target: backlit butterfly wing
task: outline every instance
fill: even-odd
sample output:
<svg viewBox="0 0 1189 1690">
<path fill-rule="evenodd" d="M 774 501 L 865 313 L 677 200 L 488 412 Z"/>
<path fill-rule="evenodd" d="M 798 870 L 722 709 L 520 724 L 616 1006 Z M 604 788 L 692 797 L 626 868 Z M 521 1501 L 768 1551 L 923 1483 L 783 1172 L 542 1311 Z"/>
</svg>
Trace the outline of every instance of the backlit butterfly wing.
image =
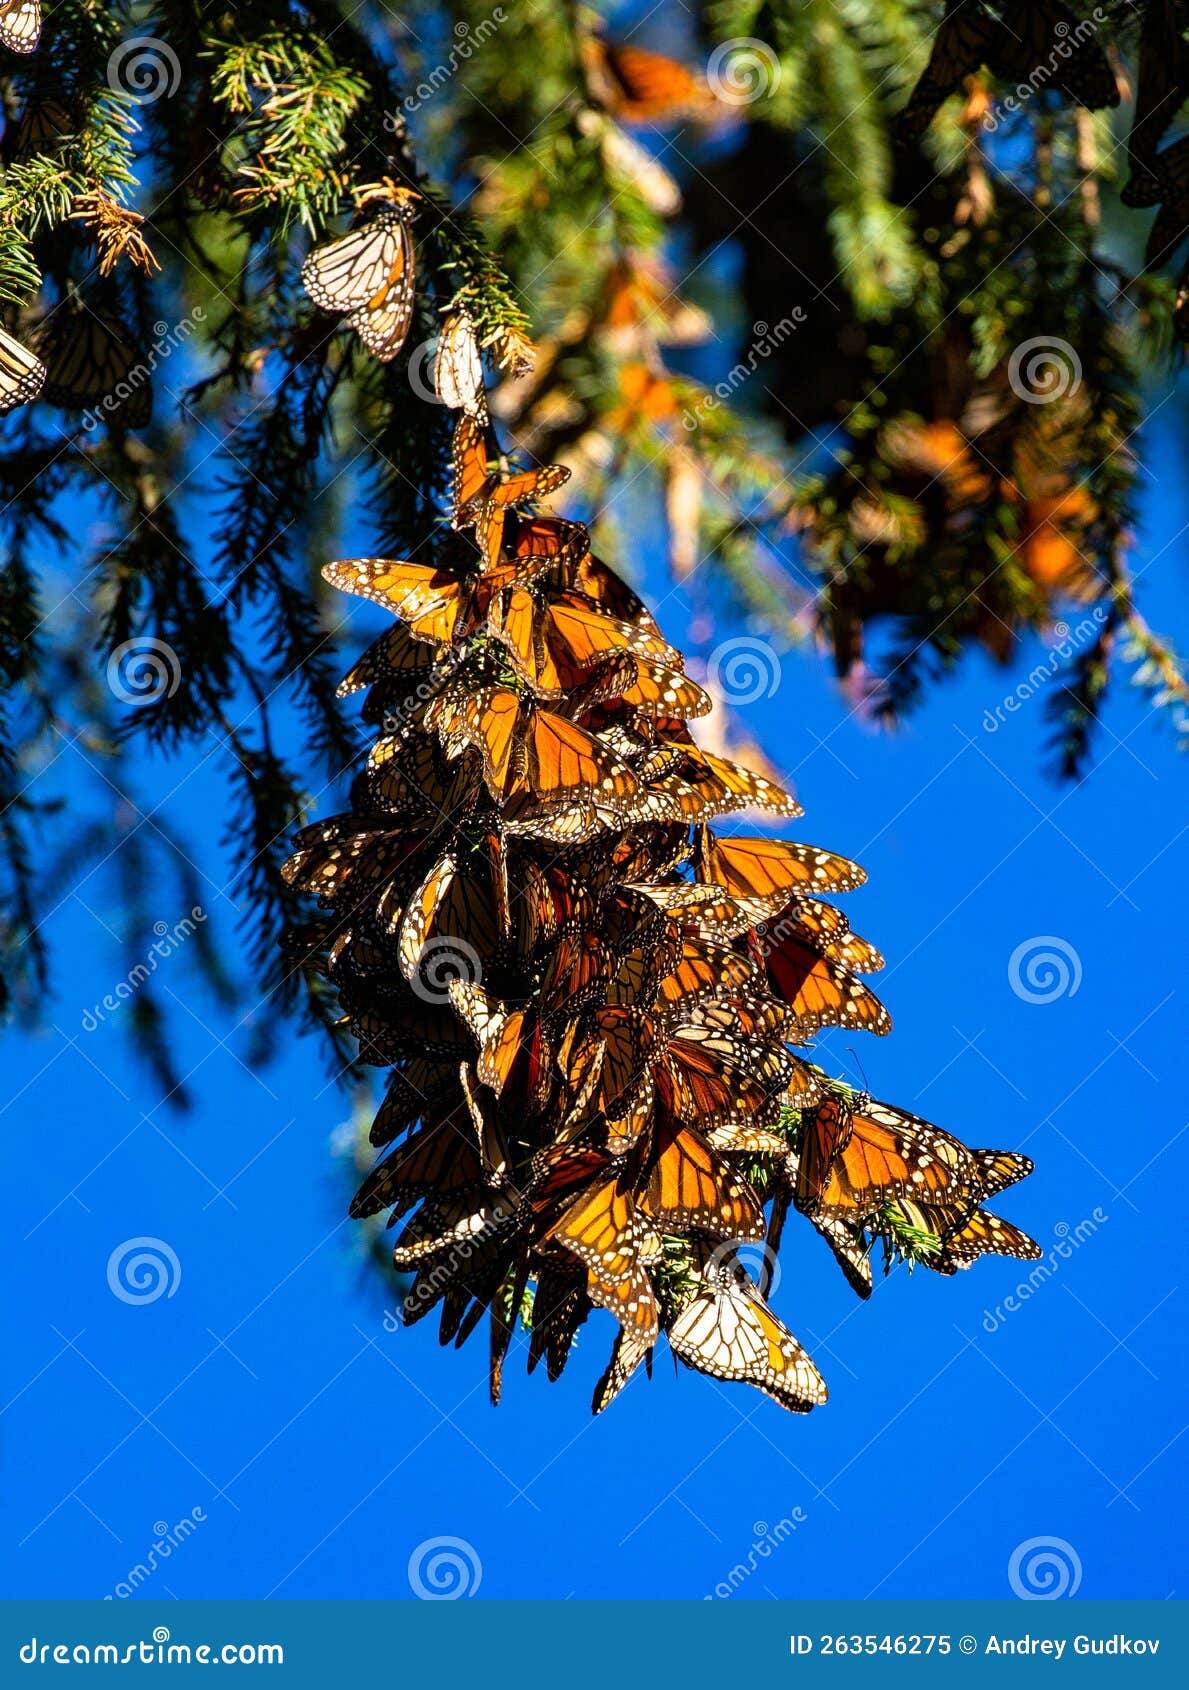
<svg viewBox="0 0 1189 1690">
<path fill-rule="evenodd" d="M 804 1035 L 827 1026 L 864 1030 L 883 1036 L 891 1030 L 891 1020 L 884 1006 L 861 980 L 799 939 L 795 929 L 770 948 L 767 933 L 755 945 L 765 963 L 774 991 L 789 1005 L 797 1023 L 796 1043 L 806 1042 Z"/>
<path fill-rule="evenodd" d="M 431 1200 L 423 1204 L 398 1237 L 393 1250 L 393 1265 L 399 1269 L 417 1266 L 428 1258 L 452 1251 L 465 1260 L 467 1252 L 488 1241 L 512 1221 L 511 1199 L 499 1194 L 487 1198 L 465 1195 L 441 1201 Z"/>
<path fill-rule="evenodd" d="M 638 1212 L 629 1187 L 618 1181 L 608 1179 L 582 1194 L 547 1232 L 545 1236 L 581 1261 L 588 1271 L 587 1293 L 593 1303 L 612 1312 L 620 1323 L 648 1347 L 656 1340 L 658 1329 L 657 1306 L 644 1262 L 656 1259 L 661 1242 Z"/>
<path fill-rule="evenodd" d="M 640 1199 L 640 1207 L 664 1234 L 696 1231 L 725 1240 L 761 1240 L 765 1235 L 764 1213 L 753 1191 L 735 1174 L 694 1128 L 672 1122 L 659 1129 L 648 1182 Z"/>
<path fill-rule="evenodd" d="M 350 1213 L 353 1218 L 369 1217 L 395 1205 L 399 1213 L 419 1198 L 429 1196 L 446 1199 L 474 1191 L 483 1184 L 484 1176 L 469 1115 L 464 1106 L 458 1106 L 430 1121 L 381 1162 L 362 1183 L 351 1204 Z"/>
<path fill-rule="evenodd" d="M 1026 1234 L 985 1209 L 921 1203 L 903 1198 L 895 1205 L 900 1217 L 920 1234 L 935 1241 L 934 1249 L 921 1249 L 916 1259 L 937 1272 L 948 1275 L 969 1267 L 983 1254 L 993 1253 L 1024 1260 L 1037 1260 L 1042 1254 L 1040 1246 Z"/>
<path fill-rule="evenodd" d="M 390 628 L 367 648 L 337 686 L 337 696 L 344 697 L 370 686 L 390 682 L 401 683 L 414 690 L 438 661 L 438 654 L 433 647 L 418 639 L 401 623 Z"/>
<path fill-rule="evenodd" d="M 716 835 L 709 829 L 704 829 L 698 863 L 698 880 L 718 885 L 731 895 L 765 897 L 784 892 L 791 894 L 803 891 L 848 890 L 864 884 L 866 872 L 852 861 L 809 845 L 760 837 L 729 837 Z"/>
<path fill-rule="evenodd" d="M 520 698 L 506 688 L 487 687 L 464 698 L 445 727 L 444 742 L 449 756 L 467 744 L 473 746 L 482 756 L 484 778 L 490 793 L 497 801 L 508 796 L 522 783 L 526 764 L 525 738 Z"/>
<path fill-rule="evenodd" d="M 123 427 L 140 428 L 149 422 L 152 409 L 152 393 L 148 363 L 130 340 L 128 331 L 110 316 L 84 307 L 59 306 L 46 321 L 39 344 L 46 367 L 44 397 L 65 410 L 97 410 L 109 421 Z"/>
<path fill-rule="evenodd" d="M 801 1345 L 768 1308 L 754 1284 L 736 1260 L 724 1260 L 720 1251 L 702 1255 L 699 1271 L 700 1284 L 666 1330 L 671 1349 L 687 1366 L 725 1381 L 742 1381 L 756 1386 L 782 1405 L 796 1412 L 806 1412 L 827 1399 L 825 1382 Z"/>
<path fill-rule="evenodd" d="M 547 1375 L 553 1382 L 560 1376 L 577 1330 L 587 1317 L 591 1307 L 585 1288 L 585 1276 L 562 1272 L 548 1265 L 539 1271 L 533 1305 L 533 1317 L 528 1359 L 528 1372 L 532 1372 L 544 1356 L 547 1360 Z"/>
<path fill-rule="evenodd" d="M 46 378 L 46 367 L 38 358 L 4 330 L 0 328 L 0 416 L 35 399 L 41 391 Z"/>
<path fill-rule="evenodd" d="M 869 1243 L 865 1241 L 861 1231 L 851 1225 L 843 1218 L 828 1211 L 821 1211 L 812 1216 L 814 1226 L 828 1244 L 851 1286 L 860 1297 L 866 1299 L 872 1294 L 872 1274 Z"/>
<path fill-rule="evenodd" d="M 527 737 L 528 758 L 525 779 L 534 797 L 546 803 L 574 792 L 578 797 L 588 797 L 603 807 L 622 805 L 638 790 L 638 782 L 630 769 L 611 755 L 589 734 L 561 716 L 541 710 L 533 710 Z"/>
<path fill-rule="evenodd" d="M 443 645 L 451 643 L 468 600 L 468 584 L 453 574 L 410 562 L 379 558 L 359 558 L 329 562 L 321 573 L 334 586 L 378 604 L 400 619 L 417 639 Z"/>
<path fill-rule="evenodd" d="M 21 54 L 31 53 L 38 44 L 42 21 L 41 0 L 4 0 L 0 7 L 0 44 L 9 50 Z"/>
<path fill-rule="evenodd" d="M 417 1120 L 437 1107 L 445 1095 L 455 1088 L 456 1069 L 452 1063 L 415 1058 L 392 1074 L 387 1091 L 373 1122 L 369 1136 L 372 1145 L 379 1147 L 399 1137 Z"/>
<path fill-rule="evenodd" d="M 1032 1173 L 1035 1164 L 1027 1157 L 1013 1152 L 974 1149 L 971 1154 L 978 1168 L 982 1195 L 987 1196 L 996 1194 Z"/>
<path fill-rule="evenodd" d="M 797 800 L 774 783 L 741 764 L 722 758 L 690 743 L 685 749 L 682 778 L 692 784 L 721 811 L 759 807 L 789 817 L 798 817 L 804 812 Z"/>
<path fill-rule="evenodd" d="M 639 1334 L 622 1326 L 616 1338 L 608 1367 L 596 1385 L 592 1403 L 593 1412 L 597 1415 L 605 1410 L 619 1393 L 643 1360 L 649 1356 L 652 1346 L 647 1334 Z"/>
<path fill-rule="evenodd" d="M 393 923 L 389 931 L 398 930 L 398 957 L 401 970 L 407 980 L 412 981 L 419 973 L 427 946 L 427 941 L 438 909 L 456 875 L 457 865 L 454 857 L 447 853 L 435 864 L 419 887 L 415 890 L 403 912 Z"/>
<path fill-rule="evenodd" d="M 814 898 L 799 898 L 778 922 L 769 924 L 765 939 L 779 938 L 787 921 L 791 928 L 801 928 L 823 954 L 831 957 L 858 974 L 879 972 L 885 965 L 885 959 L 873 945 L 850 931 L 849 922 L 839 909 Z"/>
<path fill-rule="evenodd" d="M 804 1182 L 799 1178 L 798 1207 L 811 1214 L 818 1208 L 839 1209 L 860 1217 L 873 1213 L 883 1202 L 907 1196 L 921 1199 L 966 1197 L 979 1194 L 979 1170 L 970 1152 L 959 1141 L 919 1117 L 872 1100 L 854 1099 L 852 1105 L 835 1097 L 834 1106 L 844 1115 L 849 1111 L 851 1128 L 832 1160 L 827 1160 L 825 1143 L 810 1137 L 807 1144 L 820 1146 Z"/>
<path fill-rule="evenodd" d="M 850 1102 L 834 1093 L 829 1093 L 817 1107 L 810 1118 L 802 1123 L 798 1160 L 797 1205 L 803 1212 L 812 1212 L 818 1207 L 818 1198 L 828 1179 L 835 1159 L 849 1142 L 853 1131 L 854 1115 Z"/>
</svg>

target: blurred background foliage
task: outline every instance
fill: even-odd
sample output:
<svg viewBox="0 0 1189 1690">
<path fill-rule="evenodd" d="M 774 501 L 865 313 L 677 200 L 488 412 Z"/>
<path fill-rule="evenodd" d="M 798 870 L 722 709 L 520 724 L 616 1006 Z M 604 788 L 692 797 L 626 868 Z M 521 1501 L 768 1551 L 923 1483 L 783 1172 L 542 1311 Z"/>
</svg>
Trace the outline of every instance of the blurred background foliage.
<svg viewBox="0 0 1189 1690">
<path fill-rule="evenodd" d="M 229 897 L 239 915 L 242 958 L 207 936 L 189 954 L 226 1003 L 249 993 L 254 1063 L 269 1055 L 279 1015 L 302 1003 L 326 1024 L 332 1011 L 285 969 L 277 939 L 301 918 L 277 873 L 292 828 L 350 768 L 361 739 L 334 690 L 348 657 L 320 565 L 343 551 L 434 557 L 448 465 L 447 413 L 431 404 L 427 362 L 443 311 L 465 302 L 499 381 L 492 410 L 511 451 L 570 466 L 598 548 L 629 575 L 643 548 L 662 548 L 687 613 L 687 639 L 714 674 L 715 620 L 727 605 L 775 650 L 803 644 L 837 671 L 841 708 L 891 726 L 972 649 L 1008 666 L 1036 635 L 1056 667 L 1045 756 L 1065 779 L 1084 775 L 1111 680 L 1139 685 L 1181 732 L 1188 689 L 1175 653 L 1147 625 L 1130 552 L 1146 399 L 1180 356 L 1174 249 L 1189 223 L 1181 175 L 1159 150 L 1188 92 L 1181 0 L 943 6 L 919 0 L 779 0 L 593 9 L 552 0 L 353 6 L 261 0 L 230 7 L 58 0 L 31 55 L 4 53 L 0 276 L 5 328 L 48 364 L 42 399 L 9 415 L 0 444 L 0 948 L 9 1009 L 36 1016 L 48 976 L 41 934 L 68 867 L 115 876 L 128 958 L 144 957 L 165 887 L 179 908 Z M 416 318 L 402 354 L 382 365 L 304 296 L 299 269 L 312 244 L 342 232 L 369 186 L 384 177 L 418 189 Z M 210 884 L 164 816 L 171 755 L 199 746 L 237 870 L 233 887 Z M 135 1037 L 176 1102 L 185 1101 L 151 982 L 136 995 Z M 1028 43 L 1073 39 L 1075 63 Z M 1161 239 L 1141 250 L 1156 201 Z"/>
</svg>

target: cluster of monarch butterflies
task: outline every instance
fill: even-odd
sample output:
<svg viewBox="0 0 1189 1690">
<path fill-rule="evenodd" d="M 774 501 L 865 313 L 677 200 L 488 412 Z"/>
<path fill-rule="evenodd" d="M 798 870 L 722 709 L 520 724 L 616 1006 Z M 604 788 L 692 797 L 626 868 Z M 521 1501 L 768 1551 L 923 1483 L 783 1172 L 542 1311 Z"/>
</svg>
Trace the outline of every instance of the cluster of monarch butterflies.
<svg viewBox="0 0 1189 1690">
<path fill-rule="evenodd" d="M 488 1323 L 492 1400 L 518 1327 L 527 1329 L 527 1362 L 558 1376 L 591 1310 L 609 1310 L 619 1328 L 593 1407 L 604 1408 L 665 1335 L 680 1361 L 719 1379 L 747 1381 L 796 1412 L 825 1400 L 815 1364 L 766 1302 L 767 1273 L 749 1274 L 739 1251 L 776 1249 L 790 1205 L 810 1219 L 865 1296 L 874 1238 L 912 1235 L 928 1264 L 948 1274 L 988 1251 L 1031 1257 L 1034 1243 L 982 1209 L 984 1199 L 1030 1170 L 1022 1156 L 970 1150 L 928 1122 L 834 1086 L 804 1051 L 823 1026 L 887 1032 L 888 1015 L 863 979 L 884 961 L 824 896 L 856 887 L 866 878 L 856 863 L 812 845 L 719 830 L 720 818 L 756 808 L 793 818 L 800 806 L 775 784 L 700 748 L 687 724 L 712 707 L 638 596 L 594 554 L 582 524 L 525 511 L 567 479 L 558 466 L 509 474 L 490 464 L 480 361 L 471 326 L 462 314 L 446 322 L 435 372 L 440 397 L 456 408 L 451 525 L 432 563 L 368 557 L 330 563 L 327 580 L 382 607 L 395 618 L 341 682 L 379 732 L 344 813 L 304 828 L 284 869 L 290 886 L 319 900 L 319 916 L 300 934 L 304 962 L 332 983 L 364 1061 L 392 1071 L 370 1135 L 381 1157 L 353 1200 L 357 1218 L 389 1213 L 396 1267 L 413 1275 L 403 1308 L 409 1322 L 438 1310 L 443 1344 Z"/>
</svg>

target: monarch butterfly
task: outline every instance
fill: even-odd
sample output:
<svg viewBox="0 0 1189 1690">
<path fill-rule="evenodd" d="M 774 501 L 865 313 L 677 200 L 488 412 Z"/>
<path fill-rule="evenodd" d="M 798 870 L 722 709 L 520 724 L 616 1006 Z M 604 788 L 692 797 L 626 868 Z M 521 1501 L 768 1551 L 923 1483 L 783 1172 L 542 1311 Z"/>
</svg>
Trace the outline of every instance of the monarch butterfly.
<svg viewBox="0 0 1189 1690">
<path fill-rule="evenodd" d="M 1124 203 L 1133 207 L 1146 207 L 1159 201 L 1161 190 L 1156 163 L 1159 144 L 1189 94 L 1189 48 L 1184 39 L 1185 22 L 1179 0 L 1150 0 L 1145 8 L 1139 53 L 1138 83 L 1128 146 L 1131 177 L 1121 192 Z"/>
<path fill-rule="evenodd" d="M 562 1373 L 576 1333 L 587 1317 L 592 1306 L 586 1294 L 584 1275 L 567 1272 L 550 1265 L 543 1265 L 538 1272 L 533 1305 L 533 1316 L 527 1364 L 528 1372 L 532 1373 L 544 1356 L 548 1378 L 555 1382 Z"/>
<path fill-rule="evenodd" d="M 715 102 L 704 79 L 679 62 L 667 56 L 630 45 L 612 43 L 590 33 L 581 42 L 582 57 L 591 96 L 612 116 L 626 123 L 673 123 L 714 108 Z"/>
<path fill-rule="evenodd" d="M 338 560 L 326 565 L 321 573 L 331 584 L 378 604 L 401 620 L 416 639 L 444 648 L 475 630 L 482 623 L 496 594 L 514 583 L 529 579 L 551 566 L 552 559 L 534 554 L 503 563 L 487 575 L 461 575 L 449 569 L 400 560 L 369 558 Z"/>
<path fill-rule="evenodd" d="M 946 1275 L 968 1268 L 983 1254 L 999 1254 L 1023 1260 L 1037 1260 L 1043 1252 L 1036 1241 L 998 1216 L 980 1207 L 927 1204 L 901 1198 L 895 1206 L 901 1218 L 935 1244 L 932 1249 L 922 1249 L 916 1259 L 933 1270 Z"/>
<path fill-rule="evenodd" d="M 852 1287 L 860 1297 L 866 1299 L 872 1294 L 871 1241 L 865 1237 L 861 1227 L 857 1227 L 842 1216 L 825 1210 L 819 1210 L 811 1217 L 816 1230 L 826 1241 Z"/>
<path fill-rule="evenodd" d="M 1118 83 L 1104 52 L 1086 28 L 1060 0 L 1032 0 L 1010 7 L 1010 14 L 1001 21 L 976 0 L 949 0 L 935 37 L 930 59 L 897 122 L 897 140 L 902 144 L 920 139 L 945 99 L 958 90 L 963 80 L 986 64 L 994 74 L 1014 81 L 1034 79 L 1033 86 L 1051 87 L 1093 110 L 1120 104 Z"/>
<path fill-rule="evenodd" d="M 531 1087 L 534 1072 L 541 1070 L 541 1039 L 539 1025 L 526 1009 L 499 1004 L 478 983 L 455 979 L 448 986 L 449 999 L 457 1014 L 462 1018 L 478 1046 L 479 1054 L 475 1067 L 476 1077 L 499 1097 L 511 1080 L 514 1064 L 520 1059 L 529 1072 L 528 1077 Z"/>
<path fill-rule="evenodd" d="M 338 685 L 336 696 L 344 697 L 367 687 L 396 680 L 415 685 L 439 660 L 439 650 L 413 636 L 403 624 L 396 624 L 368 646 Z"/>
<path fill-rule="evenodd" d="M 805 1035 L 826 1026 L 865 1030 L 881 1036 L 890 1032 L 891 1020 L 882 1003 L 861 980 L 840 964 L 822 955 L 818 949 L 805 941 L 805 931 L 783 916 L 759 937 L 752 935 L 751 950 L 767 971 L 773 990 L 789 1005 L 797 1024 L 796 1043 L 806 1043 Z"/>
<path fill-rule="evenodd" d="M 487 419 L 487 406 L 480 353 L 473 322 L 468 312 L 464 309 L 451 313 L 443 326 L 435 356 L 434 371 L 434 386 L 439 398 L 447 407 L 464 410 L 481 422 Z"/>
<path fill-rule="evenodd" d="M 546 804 L 574 793 L 607 806 L 619 805 L 639 789 L 632 771 L 606 751 L 594 737 L 565 718 L 539 708 L 506 688 L 486 687 L 449 705 L 439 717 L 448 754 L 467 743 L 481 753 L 485 782 L 496 801 L 521 791 Z"/>
<path fill-rule="evenodd" d="M 729 1035 L 712 1034 L 710 1030 L 690 1027 L 671 1039 L 652 1069 L 657 1090 L 669 1113 L 680 1121 L 696 1123 L 703 1131 L 732 1126 L 768 1127 L 780 1118 L 781 1098 L 763 1080 L 745 1071 L 746 1050 Z M 724 1059 L 729 1052 L 738 1056 L 735 1064 Z M 706 1042 L 698 1042 L 699 1032 Z"/>
<path fill-rule="evenodd" d="M 661 1032 L 657 1022 L 643 1008 L 602 1008 L 595 1013 L 592 1036 L 602 1047 L 597 1097 L 598 1106 L 609 1119 L 621 1119 L 633 1111 L 639 1087 L 645 1083 L 647 1067 L 660 1042 Z"/>
<path fill-rule="evenodd" d="M 708 828 L 703 828 L 697 860 L 698 880 L 718 886 L 733 896 L 769 897 L 782 892 L 790 894 L 812 890 L 848 891 L 865 883 L 866 872 L 853 861 L 805 844 L 758 837 L 718 837 Z"/>
<path fill-rule="evenodd" d="M 813 898 L 799 897 L 787 909 L 788 918 L 808 934 L 823 953 L 837 960 L 856 973 L 872 973 L 882 971 L 886 960 L 875 947 L 851 931 L 846 917 L 835 907 Z"/>
<path fill-rule="evenodd" d="M 644 1263 L 658 1259 L 662 1240 L 638 1211 L 628 1186 L 621 1180 L 605 1180 L 577 1198 L 545 1233 L 545 1239 L 560 1246 L 583 1263 L 587 1270 L 587 1294 L 594 1304 L 607 1309 L 647 1347 L 654 1343 L 659 1330 L 657 1304 Z"/>
<path fill-rule="evenodd" d="M 862 1219 L 886 1202 L 904 1196 L 963 1194 L 979 1191 L 979 1171 L 971 1153 L 957 1140 L 922 1119 L 858 1093 L 848 1099 L 832 1093 L 815 1110 L 812 1119 L 803 1125 L 798 1154 L 796 1203 L 799 1210 L 812 1216 L 822 1210 L 844 1210 Z"/>
<path fill-rule="evenodd" d="M 21 54 L 31 53 L 37 46 L 41 30 L 42 18 L 41 0 L 4 0 L 0 7 L 0 43 L 9 50 Z"/>
<path fill-rule="evenodd" d="M 39 347 L 46 365 L 44 397 L 67 410 L 102 411 L 109 421 L 128 428 L 142 428 L 151 420 L 152 392 L 148 363 L 129 341 L 127 330 L 111 316 L 74 303 L 57 307 L 45 322 Z"/>
<path fill-rule="evenodd" d="M 653 653 L 624 649 L 635 637 L 630 626 L 578 601 L 580 594 L 548 601 L 534 587 L 512 584 L 493 607 L 487 628 L 507 649 L 515 670 L 541 696 L 563 697 L 577 689 L 601 661 L 620 655 L 633 664 L 618 696 L 621 703 L 682 715 L 699 716 L 712 708 L 708 696 L 674 666 L 657 659 Z"/>
<path fill-rule="evenodd" d="M 665 1233 L 699 1232 L 724 1240 L 762 1240 L 766 1232 L 763 1211 L 753 1191 L 727 1165 L 694 1128 L 672 1120 L 658 1128 L 647 1182 L 639 1200 L 641 1210 Z"/>
<path fill-rule="evenodd" d="M 327 312 L 343 313 L 368 350 L 383 363 L 396 356 L 407 336 L 415 297 L 415 257 L 410 227 L 419 198 L 413 191 L 392 185 L 391 195 L 366 202 L 355 225 L 346 235 L 315 248 L 307 257 L 300 272 L 304 288 L 315 305 Z"/>
<path fill-rule="evenodd" d="M 684 747 L 684 755 L 680 776 L 711 802 L 718 813 L 754 807 L 767 809 L 787 817 L 797 817 L 804 812 L 796 799 L 772 782 L 742 765 L 711 753 L 691 743 Z"/>
<path fill-rule="evenodd" d="M 473 416 L 464 412 L 456 425 L 453 446 L 454 491 L 453 498 L 453 521 L 456 528 L 475 528 L 479 548 L 489 569 L 494 569 L 500 555 L 509 508 L 546 496 L 564 484 L 570 477 L 569 469 L 556 465 L 520 472 L 504 477 L 489 474 L 482 424 Z"/>
<path fill-rule="evenodd" d="M 30 401 L 38 397 L 46 378 L 46 368 L 39 359 L 5 331 L 0 328 L 0 416 Z"/>
<path fill-rule="evenodd" d="M 456 1070 L 453 1065 L 417 1057 L 392 1073 L 386 1093 L 370 1129 L 370 1144 L 379 1147 L 399 1137 L 426 1112 L 439 1106 L 446 1094 L 456 1090 Z"/>
<path fill-rule="evenodd" d="M 608 1367 L 597 1383 L 592 1401 L 592 1410 L 597 1415 L 607 1408 L 630 1378 L 642 1360 L 648 1360 L 648 1370 L 651 1375 L 651 1352 L 654 1340 L 650 1340 L 647 1334 L 639 1335 L 625 1327 L 617 1335 Z"/>
<path fill-rule="evenodd" d="M 433 1118 L 379 1164 L 363 1182 L 350 1205 L 351 1218 L 366 1218 L 393 1206 L 397 1215 L 421 1197 L 462 1197 L 483 1185 L 484 1172 L 470 1119 L 466 1108 L 458 1106 Z"/>
<path fill-rule="evenodd" d="M 286 883 L 298 891 L 325 897 L 337 892 L 351 875 L 371 846 L 390 837 L 389 829 L 360 821 L 352 815 L 339 815 L 299 830 L 294 837 L 295 849 L 281 866 L 281 874 Z"/>
<path fill-rule="evenodd" d="M 68 105 L 52 96 L 38 99 L 30 99 L 23 111 L 15 133 L 13 149 L 16 158 L 26 158 L 38 152 L 51 150 L 67 136 L 73 134 L 80 126 L 80 115 L 77 103 L 73 98 Z"/>
<path fill-rule="evenodd" d="M 441 1201 L 431 1198 L 420 1207 L 398 1237 L 393 1250 L 393 1264 L 398 1268 L 414 1267 L 430 1257 L 442 1254 L 457 1246 L 465 1246 L 469 1249 L 491 1240 L 495 1233 L 514 1223 L 512 1202 L 505 1194 L 497 1194 L 481 1200 L 464 1195 Z"/>
<path fill-rule="evenodd" d="M 698 1285 L 667 1329 L 670 1348 L 685 1365 L 724 1381 L 743 1381 L 753 1384 L 783 1406 L 799 1413 L 827 1401 L 826 1384 L 804 1349 L 765 1304 L 755 1284 L 736 1258 L 703 1249 L 696 1256 Z"/>
</svg>

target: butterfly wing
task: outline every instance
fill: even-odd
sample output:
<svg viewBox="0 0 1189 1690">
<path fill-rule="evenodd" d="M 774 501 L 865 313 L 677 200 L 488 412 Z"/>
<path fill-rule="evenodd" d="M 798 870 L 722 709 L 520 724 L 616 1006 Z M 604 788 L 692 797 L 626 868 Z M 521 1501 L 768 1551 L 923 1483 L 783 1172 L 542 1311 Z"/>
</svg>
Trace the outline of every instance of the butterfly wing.
<svg viewBox="0 0 1189 1690">
<path fill-rule="evenodd" d="M 701 1267 L 701 1284 L 668 1328 L 669 1347 L 687 1366 L 725 1381 L 743 1381 L 756 1386 L 782 1405 L 796 1412 L 806 1412 L 827 1399 L 825 1382 L 804 1349 L 764 1303 L 754 1284 L 737 1262 L 716 1262 L 712 1255 Z"/>
<path fill-rule="evenodd" d="M 0 9 L 0 45 L 15 53 L 26 54 L 33 52 L 38 43 L 42 22 L 41 0 L 5 0 Z"/>
<path fill-rule="evenodd" d="M 38 358 L 4 330 L 0 328 L 0 416 L 37 398 L 46 380 L 46 367 Z"/>
</svg>

